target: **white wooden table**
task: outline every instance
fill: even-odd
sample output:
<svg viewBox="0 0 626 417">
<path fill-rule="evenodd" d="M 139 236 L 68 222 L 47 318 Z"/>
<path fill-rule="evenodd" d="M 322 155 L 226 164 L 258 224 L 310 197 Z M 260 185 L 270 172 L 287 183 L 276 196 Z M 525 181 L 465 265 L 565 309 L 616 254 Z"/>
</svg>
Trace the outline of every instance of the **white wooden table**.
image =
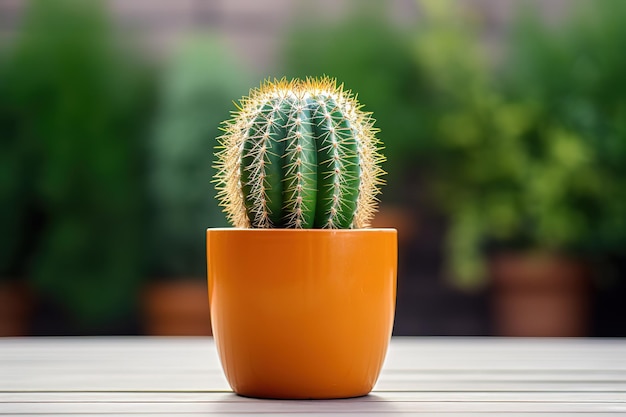
<svg viewBox="0 0 626 417">
<path fill-rule="evenodd" d="M 167 416 L 212 415 L 233 416 L 258 414 L 288 416 L 342 415 L 385 416 L 395 414 L 427 416 L 540 415 L 561 416 L 582 415 L 596 416 L 626 415 L 626 340 L 547 340 L 440 338 L 394 338 L 382 373 L 374 392 L 369 396 L 355 399 L 323 401 L 283 401 L 242 398 L 230 392 L 221 370 L 213 341 L 209 338 L 138 338 L 58 338 L 0 339 L 0 415 L 98 415 Z"/>
</svg>

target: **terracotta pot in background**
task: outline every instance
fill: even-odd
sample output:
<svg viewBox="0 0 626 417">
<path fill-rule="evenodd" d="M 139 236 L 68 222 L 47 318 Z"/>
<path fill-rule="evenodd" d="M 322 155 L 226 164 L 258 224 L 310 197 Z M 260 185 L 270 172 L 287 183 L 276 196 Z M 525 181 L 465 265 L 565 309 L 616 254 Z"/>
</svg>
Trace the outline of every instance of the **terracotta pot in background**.
<svg viewBox="0 0 626 417">
<path fill-rule="evenodd" d="M 590 278 L 589 271 L 584 262 L 561 255 L 551 254 L 505 253 L 494 256 L 490 261 L 490 271 L 493 287 L 493 309 L 495 333 L 500 336 L 571 337 L 588 335 L 590 316 Z"/>
<path fill-rule="evenodd" d="M 207 288 L 205 280 L 193 279 L 176 279 L 176 280 L 156 282 L 152 283 L 146 290 L 143 297 L 143 305 L 145 328 L 146 333 L 150 335 L 169 336 L 204 336 L 211 335 L 210 313 L 207 301 Z"/>
<path fill-rule="evenodd" d="M 329 230 L 249 229 L 208 229 L 207 234 L 207 247 L 209 294 L 214 335 L 224 371 L 233 390 L 240 395 L 269 398 L 342 398 L 366 395 L 371 391 L 379 375 L 392 331 L 395 308 L 397 253 L 397 232 L 392 229 Z"/>
<path fill-rule="evenodd" d="M 8 337 L 27 336 L 29 333 L 30 324 L 33 307 L 33 303 L 31 291 L 25 283 L 10 280 L 0 282 L 0 337 Z"/>
<path fill-rule="evenodd" d="M 403 206 L 397 206 L 381 204 L 376 215 L 372 220 L 371 228 L 392 228 L 397 230 L 399 243 L 401 245 L 411 242 L 417 235 L 419 227 L 419 215 L 414 208 L 409 209 Z"/>
</svg>

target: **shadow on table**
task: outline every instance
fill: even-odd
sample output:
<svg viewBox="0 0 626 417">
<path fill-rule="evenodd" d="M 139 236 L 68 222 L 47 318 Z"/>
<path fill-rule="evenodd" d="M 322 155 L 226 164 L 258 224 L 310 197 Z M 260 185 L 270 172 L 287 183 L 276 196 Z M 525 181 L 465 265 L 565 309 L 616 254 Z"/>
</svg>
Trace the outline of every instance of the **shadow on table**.
<svg viewBox="0 0 626 417">
<path fill-rule="evenodd" d="M 343 413 L 347 412 L 356 413 L 378 413 L 386 415 L 398 412 L 398 405 L 380 396 L 373 394 L 362 397 L 331 400 L 282 400 L 258 399 L 243 397 L 233 393 L 224 393 L 208 402 L 206 412 L 211 413 L 262 413 L 266 414 L 285 413 Z"/>
</svg>

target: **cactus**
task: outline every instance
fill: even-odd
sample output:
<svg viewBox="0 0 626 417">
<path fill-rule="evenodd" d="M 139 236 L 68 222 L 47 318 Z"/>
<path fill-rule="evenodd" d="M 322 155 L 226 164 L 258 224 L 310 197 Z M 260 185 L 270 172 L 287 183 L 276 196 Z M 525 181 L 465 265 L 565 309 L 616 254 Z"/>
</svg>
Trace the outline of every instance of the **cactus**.
<svg viewBox="0 0 626 417">
<path fill-rule="evenodd" d="M 236 227 L 269 228 L 363 228 L 368 226 L 375 211 L 383 171 L 380 166 L 384 158 L 380 152 L 380 144 L 371 114 L 361 110 L 361 106 L 352 94 L 336 84 L 334 78 L 319 78 L 266 81 L 241 100 L 234 117 L 225 123 L 224 134 L 219 138 L 220 148 L 216 155 L 218 198 L 231 223 Z"/>
</svg>

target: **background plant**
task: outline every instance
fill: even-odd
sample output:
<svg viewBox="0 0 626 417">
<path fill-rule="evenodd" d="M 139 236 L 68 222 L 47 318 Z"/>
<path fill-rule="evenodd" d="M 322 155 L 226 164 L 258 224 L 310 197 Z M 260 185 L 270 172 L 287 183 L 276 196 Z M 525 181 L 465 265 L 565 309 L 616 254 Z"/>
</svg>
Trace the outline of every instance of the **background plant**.
<svg viewBox="0 0 626 417">
<path fill-rule="evenodd" d="M 431 80 L 433 129 L 432 134 L 436 139 L 432 156 L 433 194 L 449 219 L 446 243 L 452 274 L 457 283 L 470 286 L 477 284 L 485 277 L 484 260 L 485 250 L 516 249 L 590 254 L 591 247 L 605 246 L 597 254 L 623 240 L 623 212 L 621 175 L 622 103 L 616 75 L 623 66 L 617 45 L 622 37 L 618 20 L 625 7 L 594 7 L 593 11 L 576 9 L 563 25 L 547 25 L 529 13 L 518 21 L 515 34 L 504 43 L 500 64 L 478 47 L 476 26 L 450 2 L 421 1 L 426 18 L 416 39 L 417 62 L 422 72 Z"/>
<path fill-rule="evenodd" d="M 29 160 L 32 156 L 31 142 L 21 141 L 15 133 L 15 109 L 13 105 L 9 83 L 9 69 L 6 62 L 6 51 L 2 50 L 0 54 L 0 131 L 2 135 L 0 139 L 0 201 L 4 202 L 0 206 L 0 266 L 0 281 L 22 279 L 26 276 L 25 269 L 27 265 L 26 247 L 35 240 L 34 236 L 35 232 L 30 229 L 32 206 L 35 200 L 32 171 L 27 168 L 35 161 Z"/>
<path fill-rule="evenodd" d="M 419 98 L 423 103 L 429 123 L 423 137 L 431 144 L 425 155 L 428 193 L 440 210 L 447 215 L 448 226 L 444 243 L 451 275 L 460 285 L 469 285 L 485 275 L 482 257 L 482 243 L 491 237 L 507 239 L 515 233 L 515 213 L 511 206 L 516 204 L 523 167 L 520 157 L 520 142 L 516 133 L 524 122 L 524 109 L 505 103 L 492 75 L 490 57 L 478 41 L 478 27 L 464 8 L 452 1 L 419 1 L 424 21 L 415 32 L 414 51 L 415 65 L 423 80 Z"/>
<path fill-rule="evenodd" d="M 151 198 L 153 231 L 151 258 L 151 273 L 163 277 L 174 276 L 205 277 L 205 237 L 202 231 L 209 227 L 225 226 L 227 223 L 215 198 L 214 187 L 209 183 L 216 171 L 212 168 L 212 156 L 206 151 L 212 148 L 213 140 L 220 135 L 219 123 L 228 117 L 232 99 L 243 95 L 250 82 L 249 77 L 222 44 L 212 37 L 205 36 L 185 42 L 178 53 L 170 59 L 163 75 L 154 137 L 150 144 L 150 169 L 149 186 Z"/>
<path fill-rule="evenodd" d="M 29 255 L 27 273 L 42 297 L 66 310 L 75 320 L 73 330 L 109 326 L 118 319 L 127 317 L 133 306 L 143 267 L 142 245 L 143 181 L 142 140 L 147 124 L 149 108 L 150 75 L 136 57 L 122 47 L 129 42 L 115 37 L 101 5 L 95 2 L 59 0 L 47 2 L 34 1 L 29 4 L 23 25 L 7 57 L 6 91 L 12 113 L 11 142 L 23 149 L 28 158 L 20 160 L 21 178 L 33 182 L 27 189 L 33 191 L 33 204 L 38 212 L 40 237 Z"/>
<path fill-rule="evenodd" d="M 626 16 L 626 8 L 623 2 L 609 0 L 598 5 L 580 1 L 561 26 L 546 24 L 534 13 L 529 13 L 520 19 L 513 37 L 507 83 L 512 98 L 524 97 L 528 101 L 532 101 L 542 114 L 534 137 L 545 141 L 552 169 L 547 165 L 535 177 L 545 177 L 544 189 L 551 195 L 550 205 L 537 209 L 557 213 L 566 233 L 545 229 L 544 234 L 558 234 L 567 245 L 576 250 L 595 255 L 610 252 L 621 252 L 626 238 L 624 171 L 626 156 L 625 90 L 620 76 L 626 68 L 626 59 L 620 49 L 626 33 L 621 22 Z M 567 168 L 559 179 L 553 172 L 557 167 Z M 538 183 L 532 186 L 537 194 Z"/>
</svg>

